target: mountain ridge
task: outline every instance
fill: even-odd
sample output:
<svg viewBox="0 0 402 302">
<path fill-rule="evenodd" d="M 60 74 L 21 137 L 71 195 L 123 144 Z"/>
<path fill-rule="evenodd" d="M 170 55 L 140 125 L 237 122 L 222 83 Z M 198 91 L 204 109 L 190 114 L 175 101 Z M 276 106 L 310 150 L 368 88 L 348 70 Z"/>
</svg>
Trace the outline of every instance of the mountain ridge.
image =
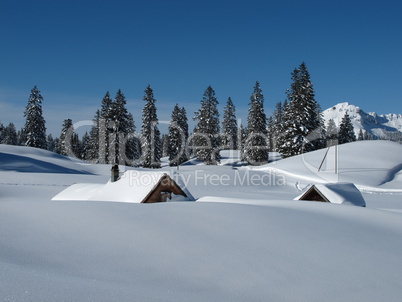
<svg viewBox="0 0 402 302">
<path fill-rule="evenodd" d="M 348 113 L 355 131 L 356 137 L 359 135 L 360 130 L 369 132 L 374 139 L 388 139 L 396 141 L 402 141 L 402 114 L 396 114 L 392 113 L 388 114 L 378 114 L 374 112 L 366 112 L 358 106 L 353 105 L 348 102 L 339 103 L 323 111 L 323 117 L 326 126 L 331 118 L 338 128 L 345 114 Z"/>
</svg>

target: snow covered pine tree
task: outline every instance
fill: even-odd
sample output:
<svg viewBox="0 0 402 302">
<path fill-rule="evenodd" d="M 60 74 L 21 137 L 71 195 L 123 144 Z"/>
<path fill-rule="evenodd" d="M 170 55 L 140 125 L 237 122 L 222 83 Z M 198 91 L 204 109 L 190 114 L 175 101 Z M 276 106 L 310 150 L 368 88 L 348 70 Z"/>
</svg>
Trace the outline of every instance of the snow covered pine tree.
<svg viewBox="0 0 402 302">
<path fill-rule="evenodd" d="M 285 157 L 292 156 L 311 151 L 325 147 L 325 131 L 320 106 L 315 100 L 313 85 L 310 79 L 310 75 L 304 62 L 300 66 L 293 71 L 291 89 L 287 92 L 288 100 L 288 107 L 284 108 L 283 133 L 281 139 L 281 143 L 278 147 L 278 151 Z"/>
<path fill-rule="evenodd" d="M 220 159 L 219 151 L 220 145 L 220 136 L 219 113 L 217 108 L 218 102 L 217 98 L 215 96 L 215 92 L 211 86 L 208 86 L 203 95 L 203 99 L 201 101 L 201 108 L 195 114 L 194 120 L 199 120 L 195 128 L 193 136 L 193 148 L 198 159 L 209 165 L 215 165 L 219 163 Z"/>
<path fill-rule="evenodd" d="M 229 97 L 226 105 L 224 108 L 224 112 L 222 126 L 222 149 L 237 150 L 237 142 L 238 130 L 235 109 L 235 107 L 231 98 Z"/>
<path fill-rule="evenodd" d="M 250 98 L 250 104 L 248 116 L 248 121 L 247 130 L 248 130 L 246 142 L 245 144 L 244 155 L 248 163 L 252 165 L 260 165 L 268 162 L 269 158 L 269 141 L 267 127 L 267 121 L 266 116 L 264 110 L 264 99 L 260 85 L 258 81 L 257 81 L 254 87 L 254 91 Z"/>
<path fill-rule="evenodd" d="M 45 121 L 42 114 L 42 104 L 43 98 L 36 86 L 35 85 L 31 92 L 24 114 L 26 121 L 25 125 L 24 130 L 26 137 L 25 145 L 30 147 L 34 147 L 43 149 L 47 148 L 46 136 L 46 132 Z"/>
<path fill-rule="evenodd" d="M 142 166 L 145 168 L 161 168 L 161 163 L 160 159 L 162 154 L 161 145 L 160 132 L 157 127 L 158 121 L 155 104 L 156 100 L 154 99 L 153 90 L 149 84 L 145 91 L 143 99 L 146 103 L 143 109 L 142 116 L 142 122 L 143 120 L 141 135 L 141 148 L 142 152 L 141 159 Z"/>
<path fill-rule="evenodd" d="M 356 136 L 354 130 L 354 128 L 351 122 L 351 120 L 348 114 L 349 113 L 346 113 L 343 118 L 340 125 L 339 130 L 338 138 L 339 144 L 342 144 L 356 141 Z"/>
</svg>

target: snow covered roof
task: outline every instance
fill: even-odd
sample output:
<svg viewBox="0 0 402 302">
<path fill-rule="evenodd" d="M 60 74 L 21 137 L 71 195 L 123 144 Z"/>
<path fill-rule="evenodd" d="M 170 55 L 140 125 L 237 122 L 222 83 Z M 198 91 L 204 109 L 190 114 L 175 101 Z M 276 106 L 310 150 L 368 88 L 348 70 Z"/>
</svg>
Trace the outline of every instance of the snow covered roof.
<svg viewBox="0 0 402 302">
<path fill-rule="evenodd" d="M 171 201 L 191 201 L 195 199 L 186 188 L 182 186 L 183 182 L 181 178 L 180 174 L 169 175 L 169 173 L 156 171 L 149 171 L 127 170 L 117 182 L 109 182 L 105 184 L 90 184 L 86 183 L 80 184 L 75 184 L 69 187 L 55 196 L 54 196 L 52 200 L 89 200 L 106 201 L 125 202 L 140 203 L 147 199 L 152 191 L 155 189 L 165 176 L 168 176 L 179 189 L 185 196 L 173 194 L 171 196 Z"/>
<path fill-rule="evenodd" d="M 325 184 L 317 184 L 308 186 L 302 194 L 295 198 L 295 200 L 307 200 L 324 201 L 337 204 L 346 204 L 365 207 L 366 205 L 364 198 L 360 192 L 353 183 L 327 183 Z"/>
</svg>

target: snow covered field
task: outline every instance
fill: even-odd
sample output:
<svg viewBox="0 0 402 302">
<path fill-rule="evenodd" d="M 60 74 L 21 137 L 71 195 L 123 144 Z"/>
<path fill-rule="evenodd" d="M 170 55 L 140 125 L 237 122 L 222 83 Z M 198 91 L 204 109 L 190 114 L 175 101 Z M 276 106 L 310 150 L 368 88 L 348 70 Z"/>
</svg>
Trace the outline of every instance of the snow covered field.
<svg viewBox="0 0 402 302">
<path fill-rule="evenodd" d="M 380 301 L 400 301 L 402 287 L 402 145 L 383 141 L 364 141 L 338 146 L 338 174 L 335 174 L 335 152 L 331 148 L 321 170 L 317 171 L 326 151 L 321 150 L 258 167 L 232 167 L 237 161 L 235 152 L 224 151 L 222 166 L 203 166 L 195 161 L 180 168 L 180 173 L 197 202 L 172 202 L 152 204 L 88 201 L 51 201 L 53 197 L 74 183 L 106 183 L 110 176 L 110 166 L 91 165 L 37 149 L 0 145 L 0 301 Z M 352 182 L 362 191 L 367 208 L 344 205 L 293 200 L 309 183 Z M 173 171 L 165 165 L 162 171 Z"/>
</svg>

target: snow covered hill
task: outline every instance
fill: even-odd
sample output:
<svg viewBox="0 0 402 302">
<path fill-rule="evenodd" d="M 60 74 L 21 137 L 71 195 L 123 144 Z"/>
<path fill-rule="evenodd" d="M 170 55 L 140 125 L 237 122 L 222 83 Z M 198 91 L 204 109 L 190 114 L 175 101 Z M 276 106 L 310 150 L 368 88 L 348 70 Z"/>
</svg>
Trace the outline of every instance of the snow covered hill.
<svg viewBox="0 0 402 302">
<path fill-rule="evenodd" d="M 302 187 L 312 183 L 343 182 L 350 182 L 356 184 L 361 190 L 370 191 L 398 192 L 402 193 L 402 145 L 394 142 L 378 140 L 360 141 L 340 145 L 336 148 L 334 145 L 328 149 L 323 149 L 288 158 L 262 166 L 250 168 L 250 169 L 286 175 L 288 184 L 292 182 Z"/>
<path fill-rule="evenodd" d="M 376 138 L 385 138 L 394 137 L 402 139 L 402 114 L 393 114 L 379 115 L 373 112 L 367 113 L 360 108 L 345 101 L 323 111 L 324 121 L 327 126 L 329 120 L 333 119 L 338 128 L 346 112 L 350 117 L 357 137 L 360 129 L 365 130 L 372 134 Z"/>
<path fill-rule="evenodd" d="M 402 294 L 401 280 L 402 264 L 402 194 L 396 191 L 402 182 L 401 145 L 382 141 L 365 141 L 339 146 L 340 175 L 370 187 L 372 191 L 363 192 L 367 208 L 291 200 L 301 193 L 298 188 L 305 184 L 317 181 L 316 167 L 322 159 L 323 150 L 269 164 L 258 169 L 249 167 L 237 169 L 229 165 L 214 166 L 192 165 L 179 167 L 191 193 L 197 198 L 203 197 L 201 201 L 143 204 L 91 201 L 51 201 L 52 197 L 74 183 L 106 183 L 110 176 L 110 166 L 88 164 L 33 148 L 0 145 L 0 296 L 2 301 L 256 301 L 399 301 Z M 326 175 L 333 175 L 331 155 L 324 170 Z M 227 163 L 235 163 L 235 156 L 225 153 Z M 161 171 L 171 169 L 165 166 Z"/>
</svg>

